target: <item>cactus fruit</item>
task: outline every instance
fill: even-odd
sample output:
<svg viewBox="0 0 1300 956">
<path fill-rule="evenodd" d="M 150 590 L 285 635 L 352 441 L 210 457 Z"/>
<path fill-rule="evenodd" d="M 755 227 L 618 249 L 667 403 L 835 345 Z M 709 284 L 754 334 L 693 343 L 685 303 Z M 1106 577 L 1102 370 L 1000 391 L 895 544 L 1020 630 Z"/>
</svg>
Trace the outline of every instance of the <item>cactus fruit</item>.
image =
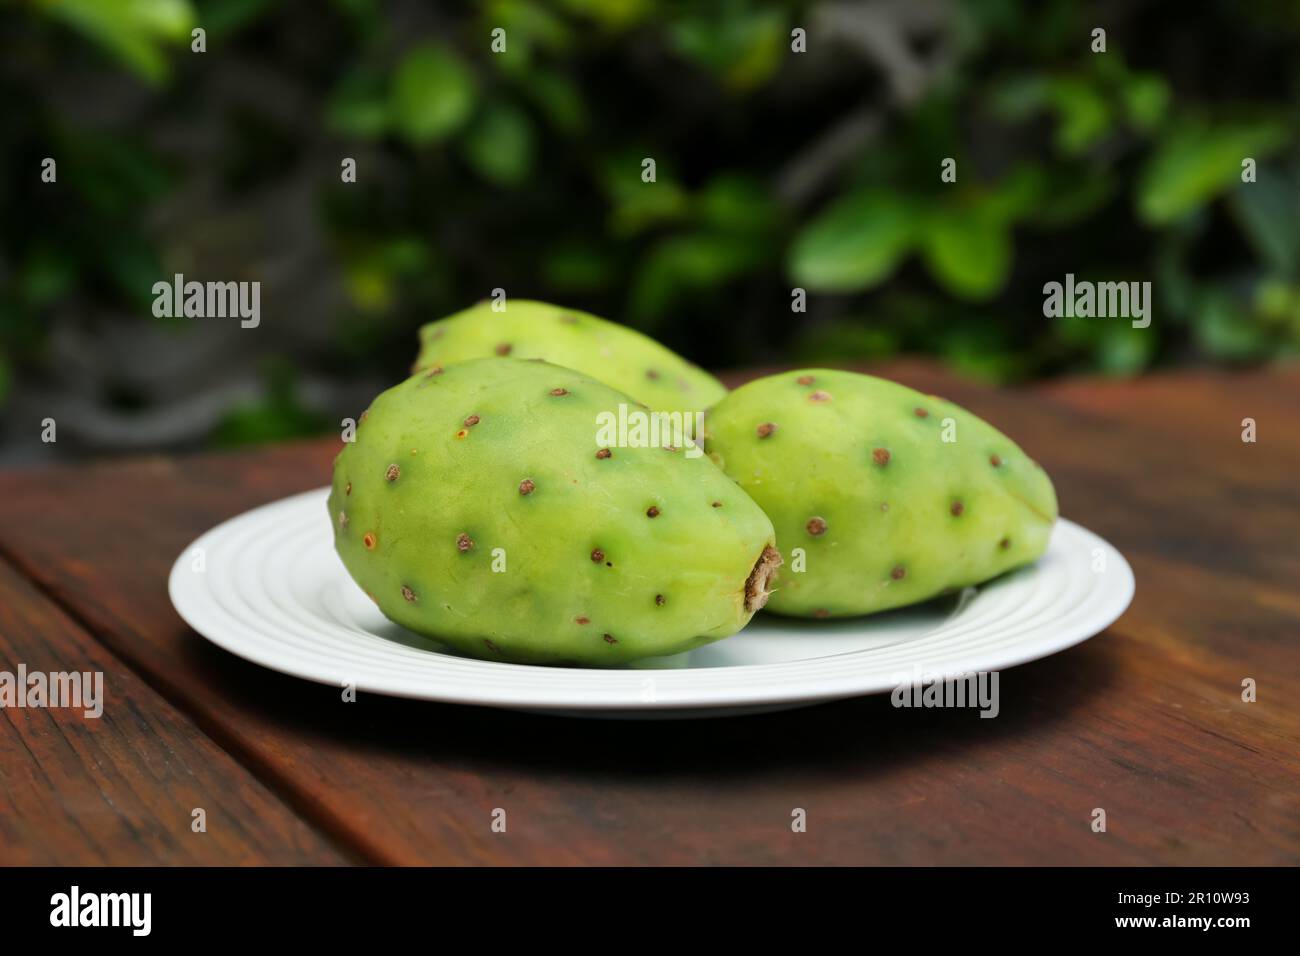
<svg viewBox="0 0 1300 956">
<path fill-rule="evenodd" d="M 543 360 L 583 372 L 628 394 L 651 409 L 673 412 L 701 412 L 724 396 L 727 389 L 713 377 L 655 341 L 631 329 L 590 314 L 540 302 L 511 299 L 499 313 L 487 301 L 424 326 L 420 331 L 421 349 L 412 372 L 447 366 L 468 359 L 495 356 Z"/>
<path fill-rule="evenodd" d="M 1058 511 L 1053 485 L 1043 470 L 998 430 L 956 405 L 888 381 L 844 371 L 808 369 L 761 378 L 734 391 L 708 413 L 705 432 L 707 453 L 770 515 L 786 565 L 775 582 L 768 609 L 787 615 L 821 617 L 859 615 L 922 601 L 947 590 L 975 584 L 1037 559 L 1045 551 Z"/>
<path fill-rule="evenodd" d="M 740 631 L 767 598 L 767 582 L 779 561 L 771 522 L 751 500 L 687 440 L 684 447 L 603 447 L 599 442 L 598 415 L 631 404 L 629 397 L 574 370 L 542 362 L 489 358 L 422 372 L 378 396 L 335 463 L 329 506 L 337 550 L 347 570 L 391 620 L 473 656 L 499 661 L 605 666 L 687 650 Z"/>
</svg>

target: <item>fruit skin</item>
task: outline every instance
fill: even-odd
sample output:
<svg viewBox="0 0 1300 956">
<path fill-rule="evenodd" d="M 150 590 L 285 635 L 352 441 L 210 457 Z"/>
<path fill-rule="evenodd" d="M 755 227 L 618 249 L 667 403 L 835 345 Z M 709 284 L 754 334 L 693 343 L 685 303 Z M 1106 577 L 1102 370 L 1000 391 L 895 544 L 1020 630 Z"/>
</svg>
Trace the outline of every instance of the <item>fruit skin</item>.
<svg viewBox="0 0 1300 956">
<path fill-rule="evenodd" d="M 336 548 L 349 573 L 391 620 L 476 657 L 502 661 L 606 666 L 683 651 L 736 633 L 766 598 L 767 565 L 751 584 L 756 564 L 776 560 L 773 526 L 761 510 L 704 456 L 657 447 L 615 447 L 602 455 L 596 416 L 632 399 L 578 372 L 541 362 L 484 358 L 418 374 L 377 397 L 335 463 L 329 506 Z"/>
<path fill-rule="evenodd" d="M 496 312 L 488 301 L 424 326 L 420 331 L 421 349 L 413 370 L 417 371 L 481 357 L 506 356 L 527 359 L 538 358 L 583 372 L 632 396 L 654 410 L 691 412 L 702 411 L 726 395 L 726 388 L 713 377 L 647 336 L 621 325 L 590 314 L 542 302 L 510 299 L 504 311 Z"/>
<path fill-rule="evenodd" d="M 984 421 L 954 404 L 878 378 L 838 370 L 804 369 L 758 379 L 732 392 L 706 416 L 706 452 L 770 515 L 786 565 L 776 578 L 768 609 L 785 615 L 827 617 L 865 614 L 926 600 L 946 590 L 975 584 L 1037 559 L 1045 551 L 1059 508 L 1050 478 L 1016 444 Z M 804 549 L 807 570 L 795 572 L 792 550 Z M 942 441 L 947 418 L 954 422 L 956 441 Z"/>
</svg>

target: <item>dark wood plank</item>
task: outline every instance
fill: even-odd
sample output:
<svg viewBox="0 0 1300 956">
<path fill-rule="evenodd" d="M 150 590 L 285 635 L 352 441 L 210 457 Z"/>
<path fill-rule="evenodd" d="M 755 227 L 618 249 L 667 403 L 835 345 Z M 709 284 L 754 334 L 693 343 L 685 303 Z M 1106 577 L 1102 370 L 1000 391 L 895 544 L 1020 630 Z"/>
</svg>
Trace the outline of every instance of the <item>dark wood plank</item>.
<svg viewBox="0 0 1300 956">
<path fill-rule="evenodd" d="M 955 380 L 929 365 L 907 364 L 886 370 L 893 377 L 962 402 L 1011 433 L 1054 474 L 1066 514 L 1107 536 L 1130 557 L 1139 579 L 1136 604 L 1112 631 L 1067 653 L 1002 674 L 1002 716 L 984 721 L 969 713 L 895 710 L 881 697 L 752 718 L 677 724 L 576 721 L 365 697 L 344 705 L 337 692 L 262 671 L 208 645 L 181 624 L 167 602 L 164 578 L 173 558 L 197 533 L 244 508 L 325 483 L 334 443 L 307 444 L 242 455 L 88 466 L 0 476 L 0 550 L 65 602 L 106 643 L 341 841 L 373 860 L 399 862 L 646 863 L 1207 863 L 1300 862 L 1300 786 L 1297 657 L 1290 640 L 1300 618 L 1293 587 L 1300 502 L 1286 472 L 1295 444 L 1260 445 L 1252 467 L 1221 467 L 1205 449 L 1201 420 L 1170 420 L 1162 430 L 1113 408 L 1026 392 L 995 392 Z M 1244 376 L 1231 387 L 1268 396 L 1278 382 Z M 1240 679 L 1260 680 L 1259 703 L 1240 702 Z M 808 833 L 792 834 L 789 815 L 796 806 L 808 811 Z M 1092 834 L 1089 814 L 1106 807 L 1110 832 Z M 489 829 L 496 806 L 509 814 L 506 835 Z M 1239 508 L 1261 508 L 1268 520 L 1243 520 Z"/>
<path fill-rule="evenodd" d="M 304 822 L 201 731 L 8 566 L 0 564 L 0 669 L 16 676 L 21 663 L 29 672 L 100 672 L 103 676 L 102 714 L 87 718 L 85 708 L 0 707 L 0 863 L 7 865 L 112 864 L 116 865 L 177 864 L 230 865 L 269 863 L 331 864 L 345 861 L 332 844 Z M 193 809 L 206 812 L 206 832 L 193 832 Z"/>
</svg>

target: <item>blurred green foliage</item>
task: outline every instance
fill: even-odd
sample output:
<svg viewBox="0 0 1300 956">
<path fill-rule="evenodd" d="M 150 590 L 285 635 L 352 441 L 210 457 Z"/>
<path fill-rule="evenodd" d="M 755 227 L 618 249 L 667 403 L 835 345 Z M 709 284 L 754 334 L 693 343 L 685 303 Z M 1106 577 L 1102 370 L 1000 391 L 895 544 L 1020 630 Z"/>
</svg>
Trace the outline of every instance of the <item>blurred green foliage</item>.
<svg viewBox="0 0 1300 956">
<path fill-rule="evenodd" d="M 225 443 L 298 433 L 320 424 L 294 400 L 294 377 L 308 367 L 342 379 L 368 369 L 394 379 L 412 358 L 417 325 L 483 297 L 493 288 L 585 307 L 644 329 L 708 367 L 779 361 L 853 361 L 915 351 L 938 355 L 970 373 L 1001 381 L 1087 369 L 1122 375 L 1177 361 L 1253 362 L 1296 353 L 1300 334 L 1300 7 L 1294 2 L 1114 5 L 1101 14 L 1068 1 L 980 0 L 935 5 L 942 15 L 921 25 L 880 5 L 734 0 L 705 4 L 651 0 L 490 0 L 476 5 L 284 0 L 0 0 L 0 93 L 16 106 L 0 131 L 6 173 L 0 193 L 0 399 L 40 362 L 52 318 L 72 301 L 141 314 L 170 254 L 152 213 L 188 181 L 218 172 L 220 195 L 252 195 L 288 169 L 312 178 L 319 220 L 345 300 L 324 322 L 332 334 L 271 364 L 264 407 L 232 409 L 218 432 Z M 1082 279 L 1152 281 L 1155 320 L 1143 331 L 1121 320 L 1043 318 L 1043 284 L 1070 272 Z M 271 80 L 264 108 L 232 110 L 214 91 L 215 78 L 252 67 Z M 80 93 L 101 82 L 132 86 L 128 108 L 72 107 L 58 77 L 76 62 Z M 219 147 L 199 157 L 160 133 L 170 115 L 201 119 Z M 42 198 L 36 172 L 42 155 L 56 155 L 73 203 Z M 340 156 L 358 156 L 358 183 L 338 183 Z M 207 53 L 189 52 L 191 27 L 207 29 Z M 793 286 L 808 290 L 808 313 L 790 312 Z M 1107 52 L 1090 51 L 1092 28 L 1107 27 Z M 793 28 L 807 30 L 807 53 L 790 52 Z M 1243 158 L 1257 161 L 1257 183 L 1242 183 Z M 957 182 L 941 181 L 941 160 L 956 159 Z M 656 159 L 656 182 L 641 181 L 643 158 Z M 875 16 L 865 44 L 853 18 Z M 880 55 L 881 35 L 897 41 L 892 57 Z"/>
</svg>

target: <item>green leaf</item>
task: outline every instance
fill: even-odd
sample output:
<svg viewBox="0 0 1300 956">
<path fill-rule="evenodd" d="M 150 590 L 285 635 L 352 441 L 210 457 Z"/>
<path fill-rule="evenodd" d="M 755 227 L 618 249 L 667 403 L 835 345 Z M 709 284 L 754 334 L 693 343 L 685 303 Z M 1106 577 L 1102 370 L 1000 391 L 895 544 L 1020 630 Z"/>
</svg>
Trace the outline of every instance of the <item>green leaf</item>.
<svg viewBox="0 0 1300 956">
<path fill-rule="evenodd" d="M 494 55 L 491 59 L 499 66 L 509 68 L 518 44 L 530 50 L 535 47 L 557 53 L 567 52 L 574 43 L 574 31 L 571 24 L 542 4 L 528 0 L 493 0 L 484 7 L 481 18 L 486 33 L 490 36 L 491 30 L 498 27 L 506 31 L 506 55 Z"/>
<path fill-rule="evenodd" d="M 152 83 L 158 83 L 167 75 L 168 64 L 160 46 L 179 43 L 189 35 L 195 17 L 188 0 L 37 0 L 42 13 L 61 20 L 98 42 L 142 78 Z"/>
<path fill-rule="evenodd" d="M 1243 185 L 1232 192 L 1229 198 L 1229 206 L 1247 238 L 1261 259 L 1277 272 L 1285 274 L 1295 274 L 1300 268 L 1300 192 L 1300 186 L 1278 175 L 1263 175 L 1257 182 Z"/>
<path fill-rule="evenodd" d="M 1213 359 L 1231 361 L 1243 361 L 1259 359 L 1268 353 L 1268 335 L 1257 318 L 1235 304 L 1228 296 L 1216 291 L 1208 291 L 1201 297 L 1194 319 L 1195 338 L 1199 347 Z"/>
<path fill-rule="evenodd" d="M 304 406 L 299 400 L 296 385 L 296 366 L 279 355 L 264 362 L 261 372 L 265 381 L 263 397 L 258 402 L 238 404 L 227 410 L 214 432 L 211 440 L 218 446 L 236 446 L 286 440 L 323 433 L 330 425 L 323 415 Z"/>
<path fill-rule="evenodd" d="M 1049 191 L 1049 178 L 1042 168 L 1036 165 L 1021 163 L 999 181 L 991 186 L 981 200 L 981 208 L 988 215 L 1006 222 L 1013 222 L 1032 217 L 1040 208 L 1045 196 Z"/>
<path fill-rule="evenodd" d="M 607 30 L 614 32 L 626 30 L 655 14 L 658 6 L 654 0 L 560 0 L 560 5 L 573 13 L 591 19 Z"/>
<path fill-rule="evenodd" d="M 389 99 L 381 76 L 362 70 L 357 70 L 345 76 L 330 96 L 326 109 L 326 122 L 331 131 L 343 136 L 367 139 L 379 137 L 388 131 L 390 120 Z"/>
<path fill-rule="evenodd" d="M 987 107 L 991 115 L 1000 120 L 1011 123 L 1022 122 L 1029 119 L 1046 108 L 1050 99 L 1051 89 L 1049 78 L 1039 74 L 1029 74 L 1002 78 L 993 82 L 987 95 Z"/>
<path fill-rule="evenodd" d="M 588 121 L 587 106 L 577 85 L 568 77 L 561 73 L 542 69 L 534 69 L 529 71 L 521 85 L 521 91 L 530 98 L 551 125 L 563 133 L 577 134 L 585 131 Z"/>
<path fill-rule="evenodd" d="M 605 158 L 601 179 L 613 207 L 609 221 L 609 230 L 613 237 L 622 238 L 642 233 L 652 228 L 684 220 L 689 210 L 689 199 L 686 192 L 675 179 L 666 161 L 660 160 L 657 167 L 657 179 L 653 182 L 644 182 L 641 177 L 641 158 L 646 152 L 625 150 Z"/>
<path fill-rule="evenodd" d="M 725 231 L 760 231 L 770 228 L 777 219 L 777 210 L 770 192 L 762 183 L 747 174 L 725 173 L 711 180 L 700 192 L 695 201 L 700 219 L 710 227 Z"/>
<path fill-rule="evenodd" d="M 1251 306 L 1256 313 L 1267 322 L 1276 325 L 1287 325 L 1293 322 L 1300 322 L 1300 287 L 1284 280 L 1266 279 L 1260 281 L 1255 287 L 1251 300 Z"/>
<path fill-rule="evenodd" d="M 990 383 L 1002 383 L 1023 377 L 1026 372 L 1025 356 L 1014 349 L 1004 326 L 996 323 L 992 316 L 978 313 L 954 318 L 949 307 L 939 336 L 938 349 L 946 364 L 962 375 Z"/>
<path fill-rule="evenodd" d="M 486 108 L 466 133 L 462 147 L 467 162 L 487 181 L 501 186 L 515 186 L 527 179 L 532 163 L 535 137 L 532 122 L 524 112 L 509 104 L 501 103 Z"/>
<path fill-rule="evenodd" d="M 1143 329 L 1133 327 L 1130 320 L 1111 318 L 1092 318 L 1072 316 L 1063 316 L 1054 320 L 1054 327 L 1061 341 L 1083 349 L 1097 368 L 1111 375 L 1130 375 L 1138 373 L 1149 364 L 1155 353 L 1159 340 L 1155 326 Z"/>
<path fill-rule="evenodd" d="M 353 304 L 359 311 L 372 315 L 384 314 L 397 303 L 399 295 L 399 285 L 404 277 L 414 275 L 428 275 L 432 270 L 430 251 L 423 240 L 417 237 L 399 235 L 374 243 L 369 243 L 348 251 L 344 258 L 344 282 Z"/>
<path fill-rule="evenodd" d="M 51 248 L 42 246 L 33 249 L 20 268 L 15 285 L 19 300 L 26 308 L 43 309 L 62 299 L 72 288 L 77 278 L 74 263 L 70 258 L 58 254 Z"/>
<path fill-rule="evenodd" d="M 113 242 L 106 244 L 102 252 L 101 266 L 117 288 L 121 296 L 137 308 L 145 306 L 152 298 L 151 288 L 154 282 L 165 275 L 155 246 L 143 236 L 133 232 L 122 232 L 115 236 Z"/>
<path fill-rule="evenodd" d="M 693 233 L 670 237 L 659 242 L 642 263 L 632 287 L 629 310 L 635 322 L 642 327 L 653 326 L 685 292 L 715 288 L 759 266 L 766 256 L 766 244 L 751 236 Z"/>
<path fill-rule="evenodd" d="M 1013 257 L 1011 237 L 1004 222 L 974 210 L 948 211 L 931 216 L 926 224 L 922 242 L 923 255 L 931 274 L 952 293 L 963 298 L 976 300 L 987 299 L 1002 289 L 1008 277 Z"/>
<path fill-rule="evenodd" d="M 1059 118 L 1055 139 L 1057 147 L 1067 155 L 1078 155 L 1096 142 L 1109 131 L 1112 123 L 1112 112 L 1104 97 L 1086 80 L 1074 77 L 1058 77 L 1052 81 L 1050 89 L 1051 99 Z"/>
<path fill-rule="evenodd" d="M 917 238 L 916 215 L 910 204 L 894 194 L 868 188 L 840 199 L 800 231 L 790 249 L 788 269 L 796 284 L 812 291 L 846 293 L 861 291 L 877 284 L 893 273 L 900 261 L 915 245 Z"/>
<path fill-rule="evenodd" d="M 1191 121 L 1178 128 L 1149 159 L 1139 178 L 1137 190 L 1138 214 L 1146 224 L 1161 225 L 1182 218 L 1200 208 L 1225 190 L 1240 183 L 1241 163 L 1247 157 L 1258 159 L 1272 153 L 1286 142 L 1287 130 L 1281 123 L 1266 121 L 1226 123 L 1216 126 L 1200 121 Z"/>
<path fill-rule="evenodd" d="M 1106 169 L 1072 165 L 1053 168 L 1031 207 L 1025 210 L 1024 221 L 1046 228 L 1058 228 L 1074 224 L 1090 217 L 1114 197 L 1119 184 L 1112 172 Z"/>
<path fill-rule="evenodd" d="M 616 265 L 609 249 L 601 243 L 591 242 L 569 242 L 560 244 L 546 254 L 542 267 L 544 280 L 548 286 L 567 293 L 586 293 L 603 290 L 613 285 Z"/>
<path fill-rule="evenodd" d="M 403 59 L 392 78 L 389 101 L 392 121 L 398 133 L 415 146 L 422 146 L 444 139 L 457 131 L 467 122 L 475 106 L 476 92 L 474 75 L 454 52 L 439 43 L 427 43 L 411 50 Z"/>
<path fill-rule="evenodd" d="M 1153 74 L 1134 74 L 1128 77 L 1121 90 L 1121 94 L 1129 121 L 1139 129 L 1147 130 L 1155 128 L 1166 114 L 1170 97 L 1170 90 L 1167 82 L 1160 76 Z"/>
<path fill-rule="evenodd" d="M 730 11 L 709 11 L 703 7 L 687 16 L 670 22 L 667 34 L 678 52 L 718 75 L 727 86 L 733 89 L 749 89 L 759 85 L 770 77 L 784 60 L 788 35 L 784 15 L 778 10 Z"/>
<path fill-rule="evenodd" d="M 1097 361 L 1102 371 L 1114 375 L 1131 376 L 1143 371 L 1151 362 L 1159 337 L 1149 329 L 1134 329 L 1129 321 L 1106 326 L 1098 344 Z"/>
</svg>

